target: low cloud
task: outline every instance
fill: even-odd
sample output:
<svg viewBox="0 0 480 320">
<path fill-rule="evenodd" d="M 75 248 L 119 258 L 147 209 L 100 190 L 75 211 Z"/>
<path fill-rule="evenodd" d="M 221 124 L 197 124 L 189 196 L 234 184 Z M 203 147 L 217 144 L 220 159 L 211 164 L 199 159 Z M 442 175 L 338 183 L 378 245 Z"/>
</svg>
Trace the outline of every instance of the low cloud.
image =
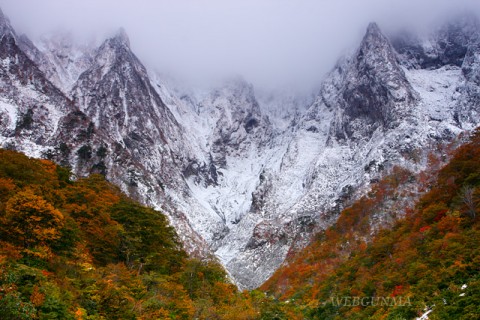
<svg viewBox="0 0 480 320">
<path fill-rule="evenodd" d="M 94 33 L 103 38 L 123 26 L 129 35 L 133 49 L 142 60 L 159 71 L 197 80 L 232 74 L 240 74 L 256 85 L 272 86 L 282 84 L 312 85 L 319 82 L 326 72 L 330 70 L 339 56 L 348 49 L 355 48 L 362 36 L 369 21 L 377 21 L 383 29 L 391 29 L 406 25 L 421 28 L 453 11 L 466 10 L 480 12 L 480 1 L 422 0 L 362 0 L 198 0 L 85 0 L 81 1 L 53 0 L 0 0 L 0 6 L 9 17 L 15 27 L 33 38 L 56 29 L 68 30 L 80 36 L 88 36 Z"/>
</svg>

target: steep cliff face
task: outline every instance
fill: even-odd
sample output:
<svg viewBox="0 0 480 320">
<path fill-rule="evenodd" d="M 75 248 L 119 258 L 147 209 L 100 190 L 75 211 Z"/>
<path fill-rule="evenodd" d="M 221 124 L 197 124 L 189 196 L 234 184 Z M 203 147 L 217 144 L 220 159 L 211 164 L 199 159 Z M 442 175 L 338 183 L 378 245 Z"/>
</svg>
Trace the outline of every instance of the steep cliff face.
<svg viewBox="0 0 480 320">
<path fill-rule="evenodd" d="M 107 40 L 96 50 L 91 66 L 81 74 L 73 87 L 71 94 L 75 103 L 91 120 L 89 124 L 97 139 L 80 147 L 91 151 L 92 157 L 88 155 L 83 163 L 78 159 L 82 153 L 79 148 L 76 152 L 77 157 L 69 159 L 76 165 L 76 171 L 83 174 L 93 170 L 100 170 L 111 180 L 134 197 L 148 204 L 167 211 L 190 251 L 203 252 L 207 250 L 206 237 L 201 238 L 192 226 L 196 219 L 204 220 L 210 217 L 201 212 L 194 215 L 195 219 L 185 216 L 186 210 L 190 209 L 195 213 L 196 200 L 188 196 L 189 191 L 183 175 L 188 159 L 192 158 L 189 139 L 184 134 L 185 129 L 177 121 L 153 87 L 146 69 L 131 51 L 128 36 L 121 30 L 116 36 Z M 220 228 L 211 218 L 208 230 L 216 230 Z M 178 199 L 187 199 L 180 204 Z"/>
<path fill-rule="evenodd" d="M 162 210 L 169 216 L 189 251 L 203 255 L 215 253 L 240 287 L 252 288 L 261 284 L 281 265 L 288 253 L 304 246 L 314 231 L 329 226 L 336 220 L 339 210 L 363 193 L 381 176 L 383 171 L 397 165 L 416 171 L 424 167 L 430 145 L 451 139 L 478 124 L 480 87 L 478 30 L 472 20 L 462 20 L 447 25 L 426 39 L 409 35 L 386 37 L 374 23 L 370 25 L 358 49 L 338 62 L 313 98 L 259 95 L 250 84 L 239 78 L 232 79 L 213 89 L 180 88 L 145 68 L 132 51 L 126 33 L 122 31 L 99 46 L 78 46 L 64 36 L 33 43 L 23 36 L 18 38 L 3 14 L 0 18 L 1 44 L 0 140 L 3 147 L 16 148 L 32 156 L 47 157 L 71 166 L 76 175 L 100 173 L 142 202 Z"/>
<path fill-rule="evenodd" d="M 48 79 L 66 94 L 69 95 L 72 88 L 82 73 L 92 66 L 94 57 L 96 52 L 96 48 L 93 39 L 85 44 L 77 44 L 72 34 L 65 33 L 63 34 L 54 34 L 50 36 L 45 36 L 38 40 L 35 44 L 24 35 L 21 35 L 19 41 L 20 47 L 27 55 L 31 60 L 35 62 Z"/>
<path fill-rule="evenodd" d="M 451 71 L 461 69 L 463 77 L 461 77 L 457 92 L 451 96 L 457 102 L 454 111 L 454 117 L 458 126 L 467 129 L 473 129 L 478 123 L 478 81 L 477 77 L 478 71 L 478 59 L 480 36 L 480 25 L 477 17 L 472 15 L 465 15 L 451 21 L 424 37 L 419 37 L 410 32 L 406 31 L 393 36 L 392 43 L 398 53 L 400 63 L 406 68 L 413 73 L 417 70 L 436 70 L 447 69 Z"/>
<path fill-rule="evenodd" d="M 38 68 L 19 47 L 19 40 L 15 32 L 11 27 L 7 18 L 0 11 L 0 86 L 1 90 L 0 103 L 0 125 L 2 145 L 6 147 L 15 148 L 38 156 L 42 155 L 42 146 L 51 144 L 58 129 L 57 124 L 60 119 L 74 109 L 73 103 L 57 88 L 50 82 Z"/>
<path fill-rule="evenodd" d="M 404 67 L 413 65 L 411 58 L 400 53 L 402 48 L 395 49 L 375 24 L 371 24 L 359 48 L 351 55 L 341 59 L 325 80 L 314 102 L 294 127 L 293 132 L 282 135 L 282 143 L 286 148 L 277 151 L 280 166 L 267 165 L 261 173 L 257 189 L 253 195 L 253 211 L 269 213 L 243 227 L 252 231 L 246 246 L 227 264 L 237 278 L 248 284 L 261 282 L 259 274 L 264 275 L 278 266 L 292 248 L 302 247 L 308 240 L 312 230 L 329 226 L 336 218 L 339 210 L 354 199 L 394 165 L 399 165 L 416 172 L 425 166 L 427 154 L 436 143 L 448 141 L 465 129 L 469 129 L 478 125 L 477 110 L 478 86 L 472 82 L 478 50 L 473 39 L 471 26 L 462 24 L 462 28 L 454 28 L 455 32 L 439 34 L 437 48 L 444 48 L 445 52 L 439 55 L 443 57 L 437 65 L 423 68 L 417 62 L 416 67 Z M 440 43 L 452 41 L 446 48 Z M 448 24 L 443 30 L 451 30 Z"/>
<path fill-rule="evenodd" d="M 101 47 L 86 54 L 96 58 L 75 70 L 85 69 L 77 80 L 70 67 L 51 60 L 51 52 L 43 53 L 25 36 L 18 38 L 6 18 L 2 16 L 1 22 L 2 32 L 0 56 L 2 63 L 1 125 L 3 146 L 23 151 L 32 156 L 50 158 L 65 165 L 70 165 L 77 175 L 101 172 L 132 196 L 147 204 L 168 210 L 175 218 L 171 220 L 181 233 L 187 248 L 192 252 L 204 254 L 208 251 L 206 243 L 192 228 L 188 219 L 182 210 L 173 205 L 176 194 L 186 192 L 187 188 L 181 173 L 183 165 L 181 157 L 189 152 L 178 152 L 188 140 L 182 136 L 181 127 L 160 99 L 151 85 L 145 69 L 129 49 L 128 40 L 124 33 L 106 41 Z M 74 78 L 75 84 L 72 92 L 61 92 L 70 86 Z M 72 62 L 74 57 L 67 56 L 63 60 Z M 76 56 L 76 50 L 68 50 L 69 54 Z M 53 82 L 62 81 L 62 86 L 57 87 Z M 62 56 L 57 51 L 54 56 Z M 64 77 L 67 69 L 69 77 Z M 176 190 L 170 195 L 169 190 Z"/>
<path fill-rule="evenodd" d="M 381 32 L 375 23 L 369 25 L 367 32 L 358 50 L 348 65 L 343 67 L 345 71 L 343 82 L 344 87 L 340 89 L 336 103 L 341 105 L 341 109 L 336 111 L 333 133 L 337 139 L 357 138 L 361 139 L 370 136 L 378 128 L 390 129 L 398 126 L 401 119 L 408 116 L 415 101 L 415 95 L 402 70 L 397 62 L 397 57 L 389 41 Z"/>
<path fill-rule="evenodd" d="M 259 105 L 254 94 L 252 86 L 241 80 L 236 80 L 228 84 L 223 88 L 214 91 L 212 95 L 201 103 L 209 109 L 211 119 L 216 119 L 215 128 L 212 133 L 212 153 L 215 161 L 219 167 L 225 168 L 228 166 L 227 157 L 238 158 L 248 154 L 248 149 L 258 147 L 269 140 L 269 122 L 262 116 Z"/>
<path fill-rule="evenodd" d="M 455 109 L 455 116 L 458 123 L 465 129 L 472 129 L 476 127 L 480 120 L 480 32 L 477 28 L 477 34 L 471 40 L 461 67 L 465 81 L 459 89 L 460 97 Z"/>
<path fill-rule="evenodd" d="M 122 30 L 118 35 L 104 42 L 97 51 L 92 66 L 81 74 L 72 91 L 72 96 L 75 102 L 92 120 L 94 127 L 101 129 L 110 139 L 121 145 L 125 149 L 136 151 L 132 155 L 136 161 L 145 160 L 152 156 L 160 158 L 163 162 L 156 165 L 155 169 L 160 171 L 162 164 L 175 159 L 167 159 L 172 156 L 166 152 L 158 152 L 158 149 L 180 148 L 185 140 L 183 136 L 179 125 L 151 86 L 146 70 L 131 51 L 129 47 L 129 40 Z M 144 161 L 144 165 L 149 165 L 148 161 Z M 147 169 L 153 170 L 153 166 Z"/>
<path fill-rule="evenodd" d="M 456 18 L 441 26 L 424 36 L 420 36 L 407 29 L 402 32 L 392 35 L 392 44 L 398 53 L 401 64 L 410 69 L 437 69 L 446 65 L 461 67 L 468 49 L 478 36 L 479 25 L 478 18 L 472 15 L 464 15 Z"/>
<path fill-rule="evenodd" d="M 188 158 L 188 163 L 183 173 L 191 192 L 191 197 L 199 199 L 203 210 L 219 217 L 223 226 L 221 230 L 209 235 L 204 229 L 208 226 L 202 226 L 203 222 L 198 224 L 205 237 L 209 238 L 213 249 L 219 248 L 225 236 L 232 233 L 232 231 L 248 212 L 251 205 L 252 193 L 255 189 L 259 175 L 265 162 L 265 157 L 271 156 L 269 146 L 273 137 L 272 126 L 267 116 L 263 113 L 255 96 L 252 86 L 238 77 L 227 81 L 224 85 L 206 92 L 181 93 L 179 98 L 172 96 L 169 90 L 165 90 L 165 86 L 158 85 L 159 91 L 163 99 L 179 120 L 179 122 L 184 124 L 188 134 L 195 138 L 192 142 L 193 157 Z"/>
</svg>

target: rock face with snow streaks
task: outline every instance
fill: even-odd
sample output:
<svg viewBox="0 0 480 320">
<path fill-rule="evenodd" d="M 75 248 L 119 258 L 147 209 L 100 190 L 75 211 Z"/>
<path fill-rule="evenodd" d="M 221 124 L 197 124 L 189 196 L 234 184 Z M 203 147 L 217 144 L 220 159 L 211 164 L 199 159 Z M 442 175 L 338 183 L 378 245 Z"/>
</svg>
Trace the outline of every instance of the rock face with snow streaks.
<svg viewBox="0 0 480 320">
<path fill-rule="evenodd" d="M 480 84 L 480 47 L 478 21 L 471 17 L 463 17 L 443 26 L 426 37 L 405 32 L 387 37 L 375 23 L 370 25 L 358 49 L 341 59 L 324 80 L 317 93 L 311 97 L 260 94 L 242 78 L 233 78 L 212 89 L 183 88 L 148 70 L 133 53 L 124 30 L 98 46 L 78 46 L 66 35 L 31 42 L 26 36 L 18 37 L 6 18 L 0 12 L 0 142 L 3 147 L 14 148 L 36 157 L 47 157 L 72 168 L 76 176 L 101 173 L 133 197 L 166 213 L 189 251 L 201 255 L 216 254 L 240 288 L 253 288 L 265 281 L 285 259 L 288 253 L 305 245 L 314 232 L 333 223 L 339 210 L 360 195 L 386 171 L 397 165 L 416 171 L 424 167 L 429 146 L 442 141 L 448 141 L 463 131 L 476 127 L 479 122 Z"/>
<path fill-rule="evenodd" d="M 0 101 L 0 128 L 3 146 L 14 148 L 24 151 L 32 151 L 39 157 L 40 146 L 49 144 L 53 140 L 57 130 L 57 124 L 59 119 L 74 109 L 73 103 L 55 86 L 48 80 L 34 62 L 20 49 L 18 37 L 5 16 L 0 10 L 0 86 L 1 90 Z"/>
<path fill-rule="evenodd" d="M 411 110 L 411 106 L 415 104 L 415 95 L 412 88 L 406 79 L 405 74 L 398 63 L 395 52 L 387 39 L 381 32 L 377 25 L 373 23 L 368 26 L 367 32 L 358 50 L 350 63 L 346 68 L 341 95 L 336 103 L 342 105 L 341 114 L 337 114 L 335 118 L 341 121 L 334 125 L 334 133 L 337 138 L 344 139 L 353 138 L 357 136 L 361 138 L 369 136 L 378 128 L 392 129 L 398 126 L 400 120 L 408 115 Z"/>
</svg>

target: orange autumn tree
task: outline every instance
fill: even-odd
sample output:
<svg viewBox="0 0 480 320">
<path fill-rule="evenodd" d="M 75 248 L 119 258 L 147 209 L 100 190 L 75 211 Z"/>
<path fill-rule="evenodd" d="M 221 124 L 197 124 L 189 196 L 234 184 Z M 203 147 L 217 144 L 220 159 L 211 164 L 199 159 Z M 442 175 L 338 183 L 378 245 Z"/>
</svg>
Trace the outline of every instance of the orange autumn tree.
<svg viewBox="0 0 480 320">
<path fill-rule="evenodd" d="M 1 220 L 4 230 L 11 239 L 16 239 L 18 245 L 22 245 L 25 249 L 40 245 L 45 245 L 50 243 L 60 237 L 60 232 L 65 220 L 63 214 L 40 196 L 37 195 L 29 188 L 19 192 L 7 201 L 5 213 Z"/>
<path fill-rule="evenodd" d="M 292 304 L 284 304 L 265 296 L 262 292 L 241 292 L 231 283 L 222 267 L 213 259 L 204 261 L 188 256 L 182 247 L 178 236 L 163 213 L 136 203 L 98 174 L 72 180 L 70 171 L 49 161 L 32 159 L 13 151 L 0 149 L 0 319 L 191 319 L 195 318 L 204 319 L 246 320 L 255 319 L 296 319 Z"/>
</svg>

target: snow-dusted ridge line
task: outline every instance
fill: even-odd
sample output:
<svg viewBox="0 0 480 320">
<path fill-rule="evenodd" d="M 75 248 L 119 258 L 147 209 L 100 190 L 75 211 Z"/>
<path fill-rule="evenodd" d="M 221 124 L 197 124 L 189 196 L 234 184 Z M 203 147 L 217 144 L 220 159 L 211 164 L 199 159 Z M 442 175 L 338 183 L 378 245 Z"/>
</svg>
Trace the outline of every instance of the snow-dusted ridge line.
<svg viewBox="0 0 480 320">
<path fill-rule="evenodd" d="M 257 93 L 251 84 L 237 77 L 214 89 L 186 88 L 144 67 L 131 50 L 126 33 L 122 31 L 99 46 L 79 46 L 63 36 L 34 43 L 23 37 L 19 39 L 0 13 L 0 32 L 4 45 L 0 49 L 0 142 L 3 147 L 14 148 L 36 157 L 47 157 L 70 166 L 79 177 L 94 172 L 102 173 L 129 195 L 166 213 L 189 251 L 201 255 L 215 254 L 240 288 L 258 287 L 281 265 L 290 250 L 304 246 L 315 231 L 331 225 L 342 207 L 368 190 L 370 184 L 396 164 L 417 172 L 426 165 L 427 146 L 451 139 L 462 132 L 473 128 L 479 123 L 480 61 L 478 30 L 467 24 L 454 22 L 428 38 L 392 41 L 374 24 L 370 25 L 359 49 L 339 61 L 313 97 L 297 96 L 287 93 Z M 450 54 L 437 43 L 446 39 L 465 55 Z"/>
</svg>

